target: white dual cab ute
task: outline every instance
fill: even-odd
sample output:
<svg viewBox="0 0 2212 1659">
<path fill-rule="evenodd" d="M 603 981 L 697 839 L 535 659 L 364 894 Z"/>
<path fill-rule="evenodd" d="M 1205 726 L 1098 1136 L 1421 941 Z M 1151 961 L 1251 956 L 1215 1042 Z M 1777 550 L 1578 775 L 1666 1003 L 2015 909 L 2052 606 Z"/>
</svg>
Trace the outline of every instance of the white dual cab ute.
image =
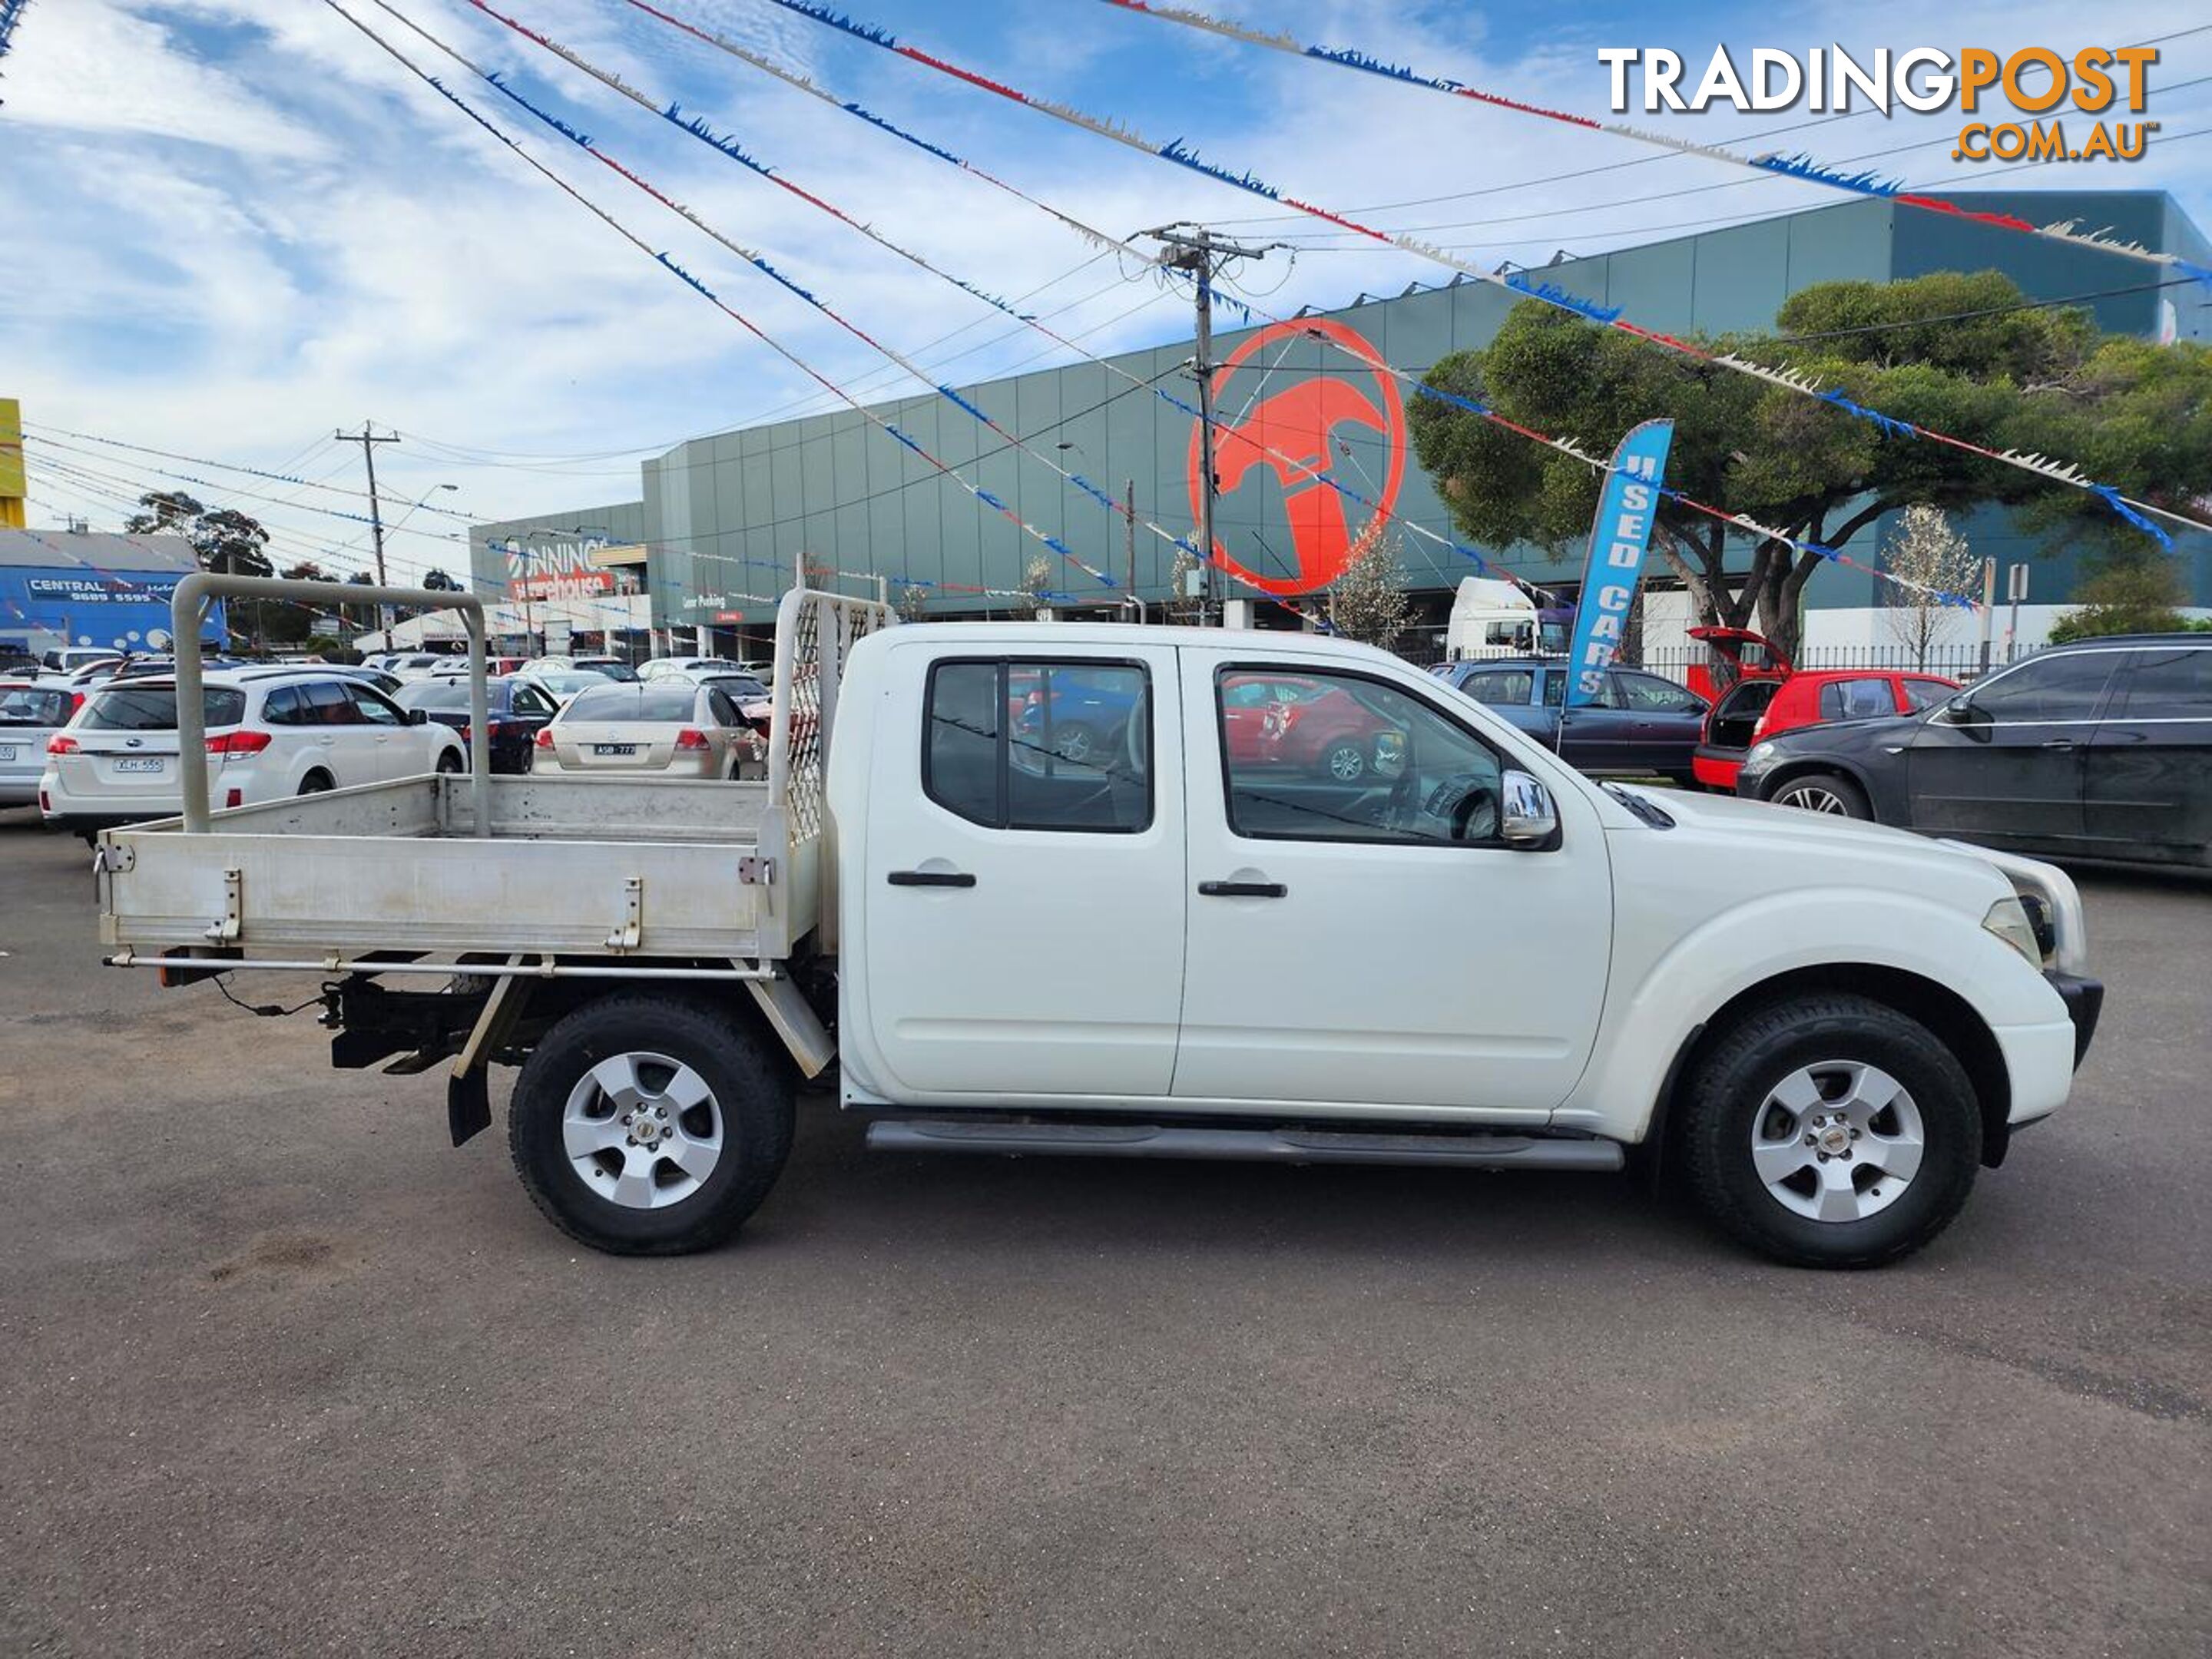
<svg viewBox="0 0 2212 1659">
<path fill-rule="evenodd" d="M 2044 864 L 1733 799 L 1597 785 L 1435 678 L 1379 651 L 1304 635 L 1042 623 L 899 626 L 880 605 L 794 591 L 781 607 L 769 775 L 763 781 L 654 782 L 489 775 L 477 719 L 471 769 L 210 814 L 188 788 L 185 818 L 105 834 L 96 860 L 111 962 L 160 967 L 170 983 L 250 966 L 319 972 L 335 1064 L 412 1073 L 448 1062 L 447 1121 L 457 1146 L 489 1124 L 489 1066 L 520 1066 L 507 1120 L 513 1161 L 538 1206 L 577 1240 L 620 1254 L 680 1253 L 727 1239 L 769 1193 L 789 1151 L 800 1079 L 830 1072 L 875 1145 L 902 1149 L 1615 1171 L 1629 1162 L 1684 1185 L 1721 1228 L 1781 1261 L 1843 1267 L 1893 1261 L 1937 1234 L 2019 1130 L 2062 1105 L 2100 1009 L 2073 884 Z M 1348 783 L 1276 754 L 1259 688 L 1288 678 L 1361 735 L 1370 764 Z M 191 641 L 208 592 L 256 591 L 241 578 L 191 577 L 179 587 L 177 639 Z M 407 592 L 398 602 L 462 609 L 481 674 L 482 613 L 469 597 Z"/>
</svg>

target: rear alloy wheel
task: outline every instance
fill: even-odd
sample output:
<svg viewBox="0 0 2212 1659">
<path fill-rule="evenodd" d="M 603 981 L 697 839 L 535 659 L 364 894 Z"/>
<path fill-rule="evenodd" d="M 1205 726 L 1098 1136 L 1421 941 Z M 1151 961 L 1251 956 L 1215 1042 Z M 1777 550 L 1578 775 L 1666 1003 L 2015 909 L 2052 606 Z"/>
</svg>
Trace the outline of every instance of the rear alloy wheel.
<svg viewBox="0 0 2212 1659">
<path fill-rule="evenodd" d="M 1081 765 L 1089 763 L 1098 746 L 1097 733 L 1088 725 L 1079 720 L 1054 725 L 1051 746 L 1053 753 L 1060 761 L 1073 764 Z"/>
<path fill-rule="evenodd" d="M 1691 1073 L 1680 1127 L 1688 1182 L 1702 1208 L 1723 1230 L 1776 1260 L 1807 1267 L 1856 1267 L 1881 1265 L 1916 1251 L 1950 1224 L 1969 1194 L 1980 1161 L 1982 1127 L 1978 1100 L 1956 1058 L 1926 1027 L 1886 1005 L 1848 994 L 1816 994 L 1767 1005 L 1723 1031 Z"/>
<path fill-rule="evenodd" d="M 1364 775 L 1369 767 L 1365 749 L 1357 741 L 1341 740 L 1331 744 L 1322 756 L 1319 769 L 1323 775 L 1340 783 L 1356 783 Z"/>
<path fill-rule="evenodd" d="M 732 1236 L 766 1196 L 788 1155 L 793 1128 L 793 1079 L 783 1058 L 763 1047 L 758 1030 L 702 1000 L 678 994 L 615 994 L 570 1012 L 549 1031 L 522 1068 L 510 1105 L 509 1146 L 517 1170 L 538 1207 L 567 1234 L 595 1249 L 624 1255 L 678 1254 L 713 1247 Z"/>
<path fill-rule="evenodd" d="M 1792 778 L 1767 798 L 1771 803 L 1817 813 L 1869 820 L 1874 817 L 1864 792 L 1850 779 L 1834 774 L 1812 773 Z"/>
</svg>

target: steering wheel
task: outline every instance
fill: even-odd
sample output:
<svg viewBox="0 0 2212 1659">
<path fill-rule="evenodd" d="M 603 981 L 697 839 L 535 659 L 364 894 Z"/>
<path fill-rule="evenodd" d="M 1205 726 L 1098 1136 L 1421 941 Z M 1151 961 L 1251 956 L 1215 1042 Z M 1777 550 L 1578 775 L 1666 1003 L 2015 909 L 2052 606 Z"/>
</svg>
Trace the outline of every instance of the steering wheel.
<svg viewBox="0 0 2212 1659">
<path fill-rule="evenodd" d="M 1454 804 L 1449 816 L 1450 838 L 1456 842 L 1487 842 L 1496 838 L 1498 830 L 1498 804 L 1496 792 L 1480 781 L 1473 782 Z"/>
<path fill-rule="evenodd" d="M 1148 686 L 1139 691 L 1124 722 L 1122 746 L 1127 775 L 1132 779 L 1142 779 L 1146 775 L 1145 761 L 1146 735 L 1149 729 L 1150 690 Z"/>
</svg>

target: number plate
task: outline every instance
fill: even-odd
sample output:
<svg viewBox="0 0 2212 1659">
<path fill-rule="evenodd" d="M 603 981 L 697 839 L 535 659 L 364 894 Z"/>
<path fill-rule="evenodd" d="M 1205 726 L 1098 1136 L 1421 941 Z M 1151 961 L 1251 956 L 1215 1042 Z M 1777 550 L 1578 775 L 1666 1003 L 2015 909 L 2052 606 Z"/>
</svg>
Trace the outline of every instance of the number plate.
<svg viewBox="0 0 2212 1659">
<path fill-rule="evenodd" d="M 118 773 L 161 773 L 165 768 L 165 760 L 158 757 L 142 758 L 118 758 L 114 763 L 114 770 Z"/>
<path fill-rule="evenodd" d="M 634 757 L 638 751 L 638 745 L 635 744 L 612 743 L 601 743 L 592 744 L 592 750 L 595 756 L 610 757 Z"/>
<path fill-rule="evenodd" d="M 10 763 L 17 760 L 17 749 L 16 745 L 0 744 L 0 763 Z"/>
</svg>

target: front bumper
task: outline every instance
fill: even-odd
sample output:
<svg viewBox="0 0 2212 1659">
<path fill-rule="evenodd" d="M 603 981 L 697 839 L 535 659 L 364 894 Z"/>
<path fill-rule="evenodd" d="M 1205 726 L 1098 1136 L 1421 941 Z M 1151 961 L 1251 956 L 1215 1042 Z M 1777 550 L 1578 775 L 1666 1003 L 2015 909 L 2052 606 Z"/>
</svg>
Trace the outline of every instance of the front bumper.
<svg viewBox="0 0 2212 1659">
<path fill-rule="evenodd" d="M 2074 1032 L 2074 1065 L 2077 1069 L 2089 1049 L 2100 1019 L 2105 991 L 2102 981 L 2051 969 L 2045 971 L 2045 977 L 2063 1000 Z"/>
</svg>

